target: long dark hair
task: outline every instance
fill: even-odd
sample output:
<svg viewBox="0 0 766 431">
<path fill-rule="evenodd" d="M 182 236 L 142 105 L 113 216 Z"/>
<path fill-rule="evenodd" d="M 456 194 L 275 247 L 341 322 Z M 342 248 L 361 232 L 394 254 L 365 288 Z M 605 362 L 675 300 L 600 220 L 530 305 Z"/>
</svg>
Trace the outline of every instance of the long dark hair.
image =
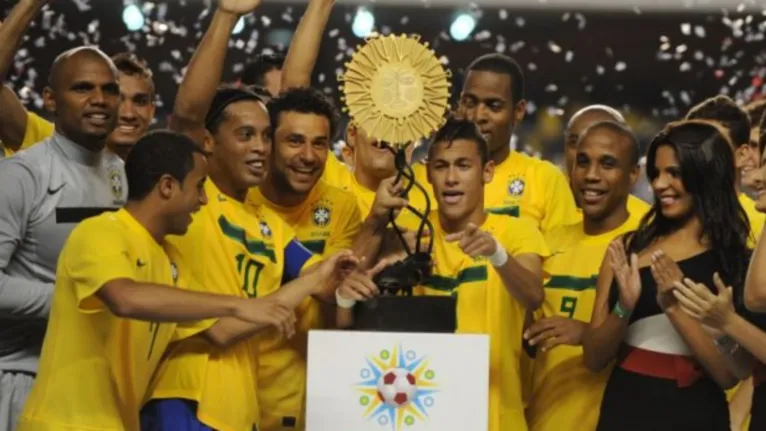
<svg viewBox="0 0 766 431">
<path fill-rule="evenodd" d="M 719 261 L 724 281 L 734 286 L 743 286 L 750 255 L 747 245 L 750 229 L 748 218 L 738 199 L 735 189 L 735 167 L 733 149 L 726 136 L 714 125 L 699 121 L 683 121 L 670 124 L 654 138 L 647 151 L 646 170 L 649 180 L 653 181 L 660 175 L 655 165 L 657 150 L 664 145 L 672 148 L 679 162 L 682 182 L 686 190 L 693 198 L 693 211 L 702 224 L 701 240 L 706 240 Z M 669 234 L 680 227 L 679 223 L 663 216 L 657 196 L 649 212 L 643 217 L 637 230 L 625 236 L 625 245 L 628 253 L 637 253 L 646 248 L 656 239 Z"/>
</svg>

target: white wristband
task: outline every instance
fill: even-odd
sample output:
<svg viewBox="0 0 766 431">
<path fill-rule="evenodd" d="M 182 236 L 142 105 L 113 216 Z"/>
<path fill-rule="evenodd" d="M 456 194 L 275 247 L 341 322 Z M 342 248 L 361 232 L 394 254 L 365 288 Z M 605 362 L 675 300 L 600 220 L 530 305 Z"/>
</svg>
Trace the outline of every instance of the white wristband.
<svg viewBox="0 0 766 431">
<path fill-rule="evenodd" d="M 507 262 L 508 258 L 507 252 L 501 244 L 495 239 L 496 247 L 496 252 L 492 255 L 488 257 L 488 262 L 495 267 L 499 267 L 503 265 Z"/>
<path fill-rule="evenodd" d="M 336 298 L 336 303 L 338 307 L 346 309 L 349 309 L 354 307 L 356 303 L 356 300 L 352 299 L 348 299 L 344 298 L 340 295 L 339 290 L 336 290 L 335 294 Z"/>
</svg>

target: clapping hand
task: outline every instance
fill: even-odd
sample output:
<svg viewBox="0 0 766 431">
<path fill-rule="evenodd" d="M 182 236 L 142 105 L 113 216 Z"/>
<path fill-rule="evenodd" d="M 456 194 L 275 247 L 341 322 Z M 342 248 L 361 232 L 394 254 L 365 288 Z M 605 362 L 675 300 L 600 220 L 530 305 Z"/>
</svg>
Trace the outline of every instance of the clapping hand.
<svg viewBox="0 0 766 431">
<path fill-rule="evenodd" d="M 717 272 L 713 279 L 716 293 L 711 292 L 705 285 L 686 278 L 681 282 L 676 282 L 673 294 L 684 312 L 701 323 L 717 331 L 723 331 L 736 315 L 733 303 L 732 287 L 724 284 Z"/>
<path fill-rule="evenodd" d="M 675 262 L 661 250 L 653 253 L 651 258 L 652 262 L 650 267 L 651 273 L 657 285 L 657 301 L 663 311 L 675 305 L 675 298 L 672 293 L 675 288 L 675 284 L 683 280 L 683 273 Z"/>
<path fill-rule="evenodd" d="M 632 311 L 635 307 L 641 292 L 641 283 L 638 268 L 638 257 L 634 252 L 630 257 L 630 261 L 628 261 L 624 246 L 620 240 L 615 240 L 610 245 L 607 252 L 610 266 L 613 271 L 615 280 L 619 288 L 619 300 L 622 305 Z"/>
</svg>

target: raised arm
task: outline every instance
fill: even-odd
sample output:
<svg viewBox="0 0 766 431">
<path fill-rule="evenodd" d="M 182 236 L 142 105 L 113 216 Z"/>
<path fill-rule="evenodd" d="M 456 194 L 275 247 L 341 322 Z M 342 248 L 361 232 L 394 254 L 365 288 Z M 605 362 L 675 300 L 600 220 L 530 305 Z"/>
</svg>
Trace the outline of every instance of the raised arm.
<svg viewBox="0 0 766 431">
<path fill-rule="evenodd" d="M 31 22 L 48 2 L 48 0 L 20 0 L 12 10 L 5 20 L 0 26 L 0 60 L 0 82 L 5 82 L 12 65 L 16 53 Z"/>
<path fill-rule="evenodd" d="M 261 0 L 220 0 L 219 5 L 204 36 L 191 59 L 186 73 L 178 91 L 169 127 L 174 130 L 188 135 L 199 144 L 203 142 L 205 135 L 205 118 L 221 81 L 229 42 L 230 36 L 240 16 L 252 12 L 260 5 Z"/>
<path fill-rule="evenodd" d="M 282 91 L 296 87 L 308 87 L 311 83 L 311 76 L 316 62 L 325 28 L 335 0 L 311 0 L 299 24 L 293 37 L 284 63 L 281 87 Z"/>
<path fill-rule="evenodd" d="M 5 82 L 11 69 L 15 55 L 31 22 L 39 13 L 48 0 L 20 0 L 12 10 L 4 22 L 0 23 L 0 76 L 0 84 Z M 14 92 L 4 84 L 0 92 L 0 138 L 6 148 L 16 151 L 20 148 L 23 141 L 27 122 L 27 112 Z"/>
<path fill-rule="evenodd" d="M 4 147 L 17 152 L 21 147 L 24 140 L 27 126 L 28 114 L 26 110 L 16 94 L 9 86 L 3 85 L 0 89 L 0 112 L 3 112 L 0 116 L 0 142 L 2 142 Z"/>
</svg>

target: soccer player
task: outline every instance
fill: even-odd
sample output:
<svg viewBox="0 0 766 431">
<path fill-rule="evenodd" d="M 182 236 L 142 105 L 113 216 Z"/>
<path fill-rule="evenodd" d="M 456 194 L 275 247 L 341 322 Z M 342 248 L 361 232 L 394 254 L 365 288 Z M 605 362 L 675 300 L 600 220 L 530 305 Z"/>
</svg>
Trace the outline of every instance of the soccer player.
<svg viewBox="0 0 766 431">
<path fill-rule="evenodd" d="M 520 359 L 525 309 L 536 310 L 543 303 L 542 262 L 549 253 L 540 232 L 529 219 L 485 212 L 483 188 L 492 181 L 494 165 L 490 158 L 487 142 L 472 121 L 450 119 L 433 137 L 429 150 L 428 177 L 439 206 L 430 215 L 435 231 L 433 276 L 414 289 L 417 295 L 457 295 L 457 331 L 461 333 L 482 333 L 490 335 L 489 431 L 527 429 L 521 394 Z M 356 300 L 370 297 L 376 289 L 367 282 L 355 283 L 349 278 L 338 290 L 339 321 L 350 322 L 349 310 Z"/>
<path fill-rule="evenodd" d="M 126 192 L 123 162 L 116 155 L 103 151 L 106 137 L 115 129 L 119 100 L 117 74 L 112 61 L 96 48 L 77 48 L 61 54 L 54 62 L 44 94 L 46 107 L 55 114 L 56 133 L 52 137 L 13 157 L 0 160 L 0 231 L 0 352 L 0 378 L 5 405 L 0 406 L 0 412 L 10 412 L 10 416 L 0 416 L 0 428 L 8 427 L 19 410 L 34 377 L 47 319 L 59 253 L 70 232 L 78 222 L 105 209 L 115 209 L 125 204 Z"/>
<path fill-rule="evenodd" d="M 128 52 L 111 57 L 117 69 L 120 92 L 120 105 L 117 118 L 117 126 L 107 139 L 106 147 L 124 160 L 133 144 L 145 134 L 152 122 L 155 110 L 155 91 L 151 72 L 144 63 Z M 0 88 L 0 104 L 3 114 L 0 118 L 0 139 L 6 156 L 21 149 L 27 148 L 53 135 L 55 126 L 34 113 L 26 111 L 16 95 L 9 87 L 4 86 Z M 23 1 L 15 9 L 27 12 L 11 15 L 5 24 L 0 25 L 0 40 L 8 41 L 0 47 L 0 78 L 4 78 L 11 66 L 17 46 L 43 1 L 38 0 L 34 3 Z"/>
<path fill-rule="evenodd" d="M 88 219 L 74 229 L 62 251 L 58 264 L 49 325 L 42 351 L 40 373 L 21 417 L 18 430 L 27 431 L 72 429 L 139 430 L 139 410 L 149 381 L 168 344 L 174 339 L 204 332 L 205 339 L 224 346 L 243 334 L 241 328 L 279 326 L 289 332 L 295 319 L 288 308 L 271 299 L 244 299 L 231 296 L 206 294 L 177 289 L 191 282 L 184 262 L 177 259 L 177 251 L 164 241 L 167 235 L 184 235 L 193 215 L 207 200 L 204 187 L 207 170 L 203 151 L 184 135 L 160 131 L 145 136 L 137 143 L 126 164 L 129 190 L 128 201 L 124 208 Z M 175 322 L 188 322 L 177 331 Z M 196 320 L 229 317 L 215 321 Z"/>
<path fill-rule="evenodd" d="M 295 231 L 297 239 L 314 254 L 325 256 L 351 247 L 361 225 L 361 219 L 355 197 L 350 193 L 331 186 L 320 179 L 336 124 L 336 114 L 330 102 L 319 92 L 309 88 L 294 88 L 283 93 L 268 103 L 273 145 L 267 177 L 260 187 L 251 189 L 246 201 L 254 208 L 267 208 L 277 213 Z M 264 415 L 263 429 L 273 429 L 281 423 L 302 423 L 303 398 L 305 390 L 305 359 L 300 355 L 305 352 L 307 330 L 322 325 L 319 301 L 313 300 L 303 303 L 299 312 L 299 335 L 291 347 L 282 340 L 264 338 L 261 342 L 261 353 L 259 371 L 259 398 Z"/>
<path fill-rule="evenodd" d="M 751 228 L 750 246 L 754 248 L 756 239 L 760 237 L 761 232 L 766 221 L 766 216 L 756 210 L 754 201 L 741 191 L 744 178 L 746 173 L 758 166 L 758 158 L 757 143 L 751 142 L 751 130 L 750 119 L 747 113 L 732 100 L 726 96 L 719 95 L 708 99 L 693 107 L 687 115 L 686 119 L 712 120 L 718 122 L 728 131 L 729 137 L 735 152 L 736 174 L 736 192 L 740 202 L 748 217 Z"/>
<path fill-rule="evenodd" d="M 536 321 L 525 331 L 524 338 L 537 348 L 534 364 L 533 383 L 527 415 L 530 430 L 539 431 L 568 429 L 575 423 L 579 431 L 595 430 L 598 418 L 598 409 L 610 369 L 592 373 L 582 365 L 582 338 L 588 326 L 594 303 L 596 281 L 606 249 L 615 237 L 637 228 L 642 216 L 630 212 L 628 205 L 630 192 L 639 174 L 637 139 L 625 125 L 611 120 L 597 121 L 588 128 L 576 131 L 580 138 L 573 147 L 567 140 L 567 151 L 575 150 L 571 173 L 571 186 L 584 217 L 579 223 L 554 229 L 544 237 L 552 255 L 542 266 L 545 277 L 545 301 L 541 310 L 535 315 Z"/>
<path fill-rule="evenodd" d="M 303 16 L 297 27 L 284 62 L 282 73 L 280 91 L 284 91 L 292 88 L 307 87 L 311 86 L 311 77 L 318 55 L 321 42 L 325 32 L 325 28 L 335 0 L 310 0 Z M 325 158 L 324 167 L 321 176 L 323 182 L 343 190 L 349 190 L 352 182 L 352 176 L 349 170 L 335 155 L 331 155 Z"/>
<path fill-rule="evenodd" d="M 570 180 L 570 186 L 572 171 L 575 165 L 577 151 L 577 147 L 581 134 L 587 129 L 594 124 L 603 121 L 612 121 L 627 127 L 625 120 L 620 112 L 613 108 L 605 105 L 590 105 L 576 112 L 570 119 L 565 130 L 565 173 Z M 647 213 L 650 208 L 649 204 L 631 194 L 628 197 L 628 211 L 632 217 L 640 217 Z M 573 188 L 575 196 L 575 200 L 579 208 L 581 205 L 577 198 L 578 195 Z M 582 213 L 578 211 L 578 222 L 582 217 Z"/>
<path fill-rule="evenodd" d="M 477 124 L 489 146 L 490 158 L 495 165 L 495 174 L 491 183 L 485 187 L 485 205 L 488 210 L 497 213 L 530 218 L 544 234 L 557 226 L 567 224 L 577 217 L 575 204 L 566 178 L 559 169 L 549 162 L 533 158 L 510 148 L 510 142 L 515 128 L 524 118 L 526 107 L 524 96 L 524 75 L 517 63 L 511 58 L 501 54 L 488 54 L 478 58 L 467 67 L 468 71 L 459 101 L 458 111 Z M 421 182 L 426 182 L 426 168 L 416 164 L 415 169 Z M 413 195 L 410 200 L 417 203 L 419 196 Z"/>
<path fill-rule="evenodd" d="M 177 97 L 172 119 L 172 127 L 202 139 L 209 153 L 209 181 L 204 185 L 210 201 L 195 218 L 188 233 L 182 237 L 170 237 L 169 241 L 180 250 L 182 260 L 192 263 L 192 274 L 207 292 L 244 297 L 263 297 L 273 292 L 293 309 L 304 298 L 321 290 L 322 283 L 279 286 L 295 278 L 313 255 L 294 239 L 294 232 L 278 215 L 264 206 L 249 209 L 243 204 L 249 189 L 260 185 L 266 176 L 272 145 L 269 116 L 263 101 L 255 94 L 243 88 L 229 87 L 216 88 L 222 74 L 229 37 L 240 16 L 256 6 L 259 1 L 233 3 L 221 1 L 208 30 L 188 68 Z M 172 348 L 153 383 L 149 398 L 153 400 L 143 411 L 144 423 L 156 430 L 180 431 L 196 429 L 235 430 L 251 430 L 260 420 L 257 393 L 257 339 L 245 340 L 225 350 L 217 349 L 199 338 L 190 338 Z"/>
</svg>

